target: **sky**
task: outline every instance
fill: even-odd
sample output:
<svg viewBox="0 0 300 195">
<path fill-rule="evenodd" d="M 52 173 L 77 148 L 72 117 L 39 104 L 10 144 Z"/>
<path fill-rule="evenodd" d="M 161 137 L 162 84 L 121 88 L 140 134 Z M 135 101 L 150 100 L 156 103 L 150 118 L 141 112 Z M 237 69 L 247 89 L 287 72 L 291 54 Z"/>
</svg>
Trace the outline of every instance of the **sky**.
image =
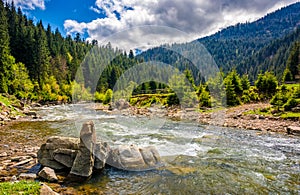
<svg viewBox="0 0 300 195">
<path fill-rule="evenodd" d="M 201 37 L 212 34 L 226 27 L 239 23 L 255 21 L 268 13 L 285 6 L 296 2 L 300 0 L 205 0 L 14 0 L 15 5 L 22 8 L 23 11 L 27 16 L 35 21 L 42 20 L 45 26 L 49 23 L 53 29 L 58 28 L 63 35 L 79 33 L 88 40 L 96 39 L 100 42 L 113 41 L 121 47 L 138 47 L 143 48 L 143 45 L 154 45 L 173 42 L 184 42 L 194 40 Z M 128 39 L 127 44 L 124 39 Z"/>
</svg>

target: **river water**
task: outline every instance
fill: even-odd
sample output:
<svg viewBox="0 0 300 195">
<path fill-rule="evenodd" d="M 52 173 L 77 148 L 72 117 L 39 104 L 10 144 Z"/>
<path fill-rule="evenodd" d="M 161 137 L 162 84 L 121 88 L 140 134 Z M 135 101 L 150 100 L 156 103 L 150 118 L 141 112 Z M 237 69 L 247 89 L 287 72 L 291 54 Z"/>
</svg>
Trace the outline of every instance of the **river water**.
<svg viewBox="0 0 300 195">
<path fill-rule="evenodd" d="M 37 112 L 43 117 L 40 121 L 48 128 L 55 129 L 55 135 L 71 136 L 78 137 L 82 122 L 89 120 L 94 120 L 98 140 L 106 141 L 113 145 L 123 145 L 134 144 L 142 147 L 152 145 L 156 147 L 162 157 L 163 166 L 155 170 L 140 172 L 130 172 L 109 167 L 103 172 L 98 174 L 85 184 L 91 188 L 100 189 L 106 194 L 300 194 L 300 138 L 278 134 L 270 135 L 258 135 L 258 131 L 241 130 L 230 128 L 223 128 L 212 126 L 203 126 L 195 122 L 181 121 L 174 121 L 166 119 L 127 116 L 116 114 L 110 114 L 85 108 L 87 105 L 67 105 L 42 108 Z"/>
</svg>

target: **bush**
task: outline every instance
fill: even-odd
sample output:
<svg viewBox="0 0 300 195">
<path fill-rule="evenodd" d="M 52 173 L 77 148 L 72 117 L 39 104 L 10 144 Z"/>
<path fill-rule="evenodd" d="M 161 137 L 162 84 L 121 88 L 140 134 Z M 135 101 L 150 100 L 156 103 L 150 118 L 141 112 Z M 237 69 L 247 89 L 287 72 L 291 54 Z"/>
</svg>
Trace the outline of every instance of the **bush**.
<svg viewBox="0 0 300 195">
<path fill-rule="evenodd" d="M 167 98 L 167 105 L 170 106 L 175 105 L 179 105 L 180 103 L 180 102 L 176 94 L 174 93 L 172 94 L 170 94 Z"/>
<path fill-rule="evenodd" d="M 210 108 L 212 105 L 211 97 L 209 93 L 210 92 L 208 92 L 205 90 L 204 90 L 200 93 L 199 98 L 199 107 L 202 108 L 200 107 L 205 107 Z"/>
<path fill-rule="evenodd" d="M 113 94 L 113 91 L 110 89 L 108 89 L 105 94 L 103 102 L 105 104 L 107 104 L 111 102 Z"/>
<path fill-rule="evenodd" d="M 95 92 L 94 97 L 95 97 L 95 101 L 98 102 L 103 102 L 105 98 L 105 94 L 99 92 Z"/>
<path fill-rule="evenodd" d="M 292 97 L 290 98 L 289 98 L 287 102 L 283 105 L 285 111 L 291 111 L 292 109 L 293 108 L 297 106 L 300 102 L 300 100 L 298 100 L 293 97 Z"/>
</svg>

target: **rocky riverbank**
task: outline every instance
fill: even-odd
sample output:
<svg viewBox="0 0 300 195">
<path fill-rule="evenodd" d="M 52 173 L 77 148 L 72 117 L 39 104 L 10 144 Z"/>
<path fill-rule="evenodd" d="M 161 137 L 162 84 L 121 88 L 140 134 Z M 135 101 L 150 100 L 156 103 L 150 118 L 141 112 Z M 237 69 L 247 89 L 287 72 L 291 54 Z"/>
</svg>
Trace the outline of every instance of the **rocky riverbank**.
<svg viewBox="0 0 300 195">
<path fill-rule="evenodd" d="M 40 118 L 35 111 L 36 106 L 37 107 L 41 107 L 41 105 L 37 103 L 30 102 L 18 100 L 15 96 L 10 95 L 6 94 L 0 94 L 0 126 L 4 126 L 13 121 L 20 120 L 25 120 L 38 119 Z"/>
<path fill-rule="evenodd" d="M 269 115 L 269 116 L 262 115 L 256 114 L 250 114 L 259 109 L 261 110 L 269 108 L 272 105 L 263 103 L 247 104 L 235 107 L 229 108 L 211 110 L 207 110 L 204 112 L 200 112 L 199 110 L 192 108 L 186 109 L 182 109 L 178 107 L 173 107 L 167 108 L 165 107 L 155 106 L 148 108 L 139 108 L 135 107 L 123 102 L 121 107 L 119 102 L 117 109 L 113 109 L 109 106 L 97 105 L 96 104 L 94 108 L 97 110 L 102 110 L 113 114 L 121 112 L 124 115 L 130 115 L 151 117 L 167 117 L 174 120 L 185 120 L 196 121 L 204 125 L 213 125 L 217 126 L 228 127 L 250 130 L 256 130 L 261 131 L 261 134 L 270 133 L 287 133 L 291 134 L 291 131 L 288 131 L 289 127 L 294 129 L 293 134 L 300 135 L 297 127 L 300 127 L 300 120 L 285 119 Z"/>
</svg>

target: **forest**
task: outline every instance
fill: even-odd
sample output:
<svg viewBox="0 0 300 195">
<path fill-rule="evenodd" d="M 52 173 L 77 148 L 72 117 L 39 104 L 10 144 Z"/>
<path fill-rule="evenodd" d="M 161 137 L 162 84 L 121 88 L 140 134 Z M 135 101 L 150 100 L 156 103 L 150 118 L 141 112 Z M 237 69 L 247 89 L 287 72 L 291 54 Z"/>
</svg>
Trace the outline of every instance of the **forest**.
<svg viewBox="0 0 300 195">
<path fill-rule="evenodd" d="M 173 52 L 166 50 L 162 47 L 153 48 L 135 56 L 132 50 L 128 52 L 115 48 L 109 43 L 100 46 L 96 40 L 87 41 L 78 33 L 73 37 L 69 35 L 65 37 L 56 29 L 52 29 L 50 25 L 44 26 L 42 21 L 35 23 L 24 15 L 21 9 L 16 7 L 12 4 L 5 4 L 0 0 L 0 93 L 5 93 L 13 95 L 22 100 L 42 102 L 70 102 L 74 100 L 92 100 L 108 104 L 111 100 L 113 95 L 116 97 L 123 94 L 113 94 L 113 90 L 117 82 L 125 71 L 130 69 L 137 64 L 146 63 L 154 59 L 163 63 L 170 64 L 181 72 L 185 77 L 175 75 L 166 82 L 149 81 L 142 83 L 131 82 L 129 86 L 121 86 L 133 96 L 128 100 L 134 105 L 147 106 L 157 103 L 169 106 L 185 102 L 188 106 L 194 106 L 196 102 L 199 108 L 212 107 L 219 105 L 235 106 L 246 103 L 262 101 L 269 101 L 279 109 L 290 110 L 300 103 L 300 89 L 295 85 L 284 85 L 284 83 L 299 83 L 300 61 L 300 28 L 296 26 L 300 15 L 296 10 L 300 7 L 300 2 L 269 15 L 254 23 L 239 24 L 228 28 L 212 36 L 197 40 L 205 46 L 215 59 L 221 71 L 216 77 L 206 80 L 190 61 Z M 108 61 L 101 75 L 93 75 L 98 64 Z M 182 95 L 174 92 L 182 86 L 179 85 L 191 85 L 193 89 L 180 89 L 185 92 Z M 87 64 L 78 77 L 78 69 L 82 63 Z M 140 70 L 138 77 L 147 77 L 145 70 Z M 218 90 L 224 92 L 216 98 L 212 92 Z M 164 79 L 165 72 L 158 75 L 152 77 Z M 139 79 L 133 74 L 128 77 L 135 81 Z M 142 94 L 148 94 L 147 99 L 138 97 Z M 98 79 L 96 86 L 92 83 L 94 78 Z M 193 43 L 180 44 L 182 48 Z M 284 16 L 288 22 L 282 22 Z M 180 46 L 175 44 L 169 47 L 176 47 Z"/>
</svg>

